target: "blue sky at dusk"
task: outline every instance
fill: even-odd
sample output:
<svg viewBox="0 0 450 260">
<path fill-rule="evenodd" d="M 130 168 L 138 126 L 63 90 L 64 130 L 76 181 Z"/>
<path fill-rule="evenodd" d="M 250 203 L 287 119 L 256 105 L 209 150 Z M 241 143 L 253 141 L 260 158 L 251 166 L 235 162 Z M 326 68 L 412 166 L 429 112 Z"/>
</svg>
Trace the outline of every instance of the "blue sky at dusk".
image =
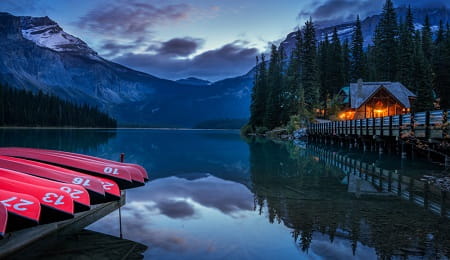
<svg viewBox="0 0 450 260">
<path fill-rule="evenodd" d="M 244 74 L 254 65 L 256 55 L 266 50 L 271 42 L 278 42 L 298 26 L 302 26 L 305 20 L 312 16 L 313 20 L 320 24 L 334 24 L 338 22 L 353 21 L 357 13 L 363 17 L 381 12 L 384 0 L 324 0 L 320 1 L 310 0 L 225 0 L 168 0 L 164 1 L 148 0 L 85 0 L 69 1 L 47 0 L 1 0 L 0 11 L 10 12 L 15 15 L 48 16 L 59 24 L 65 31 L 78 37 L 85 41 L 103 57 L 138 70 L 150 73 L 163 78 L 175 79 L 192 76 L 213 80 Z M 448 1 L 413 1 L 399 0 L 394 2 L 396 6 L 408 4 L 415 6 L 449 6 Z"/>
</svg>

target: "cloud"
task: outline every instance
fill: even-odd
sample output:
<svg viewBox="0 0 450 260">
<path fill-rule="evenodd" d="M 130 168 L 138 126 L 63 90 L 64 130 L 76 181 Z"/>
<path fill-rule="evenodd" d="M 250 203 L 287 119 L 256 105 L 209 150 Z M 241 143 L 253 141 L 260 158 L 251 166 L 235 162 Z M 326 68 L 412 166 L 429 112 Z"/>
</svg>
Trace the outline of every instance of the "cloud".
<svg viewBox="0 0 450 260">
<path fill-rule="evenodd" d="M 303 10 L 299 12 L 298 17 L 299 20 L 305 20 L 311 18 L 320 26 L 329 26 L 341 23 L 354 21 L 359 14 L 362 19 L 368 16 L 381 13 L 385 1 L 361 0 L 328 0 L 319 4 L 317 3 L 311 4 Z M 450 8 L 450 2 L 447 0 L 422 0 L 418 1 L 404 0 L 398 0 L 393 2 L 395 7 L 406 6 L 410 5 L 417 8 L 429 8 L 446 6 Z"/>
<path fill-rule="evenodd" d="M 355 20 L 358 14 L 362 17 L 366 17 L 366 16 L 381 12 L 381 9 L 385 1 L 361 0 L 329 0 L 320 4 L 311 6 L 302 11 L 298 15 L 298 19 L 302 20 L 309 19 L 310 16 L 317 23 L 322 26 L 326 26 L 334 24 L 346 22 Z"/>
<path fill-rule="evenodd" d="M 132 49 L 133 49 L 137 46 L 134 44 L 121 44 L 116 42 L 116 41 L 111 40 L 107 40 L 103 42 L 103 43 L 100 47 L 103 56 L 109 57 L 117 55 L 122 52 L 125 51 Z"/>
<path fill-rule="evenodd" d="M 201 39 L 186 37 L 184 38 L 174 38 L 165 42 L 159 43 L 161 44 L 152 45 L 146 50 L 156 52 L 161 55 L 166 55 L 178 57 L 186 57 L 196 52 L 199 47 L 201 47 L 204 41 Z"/>
<path fill-rule="evenodd" d="M 204 78 L 211 80 L 216 80 L 243 74 L 254 66 L 255 61 L 255 57 L 259 52 L 257 48 L 250 47 L 247 42 L 237 41 L 226 44 L 219 48 L 203 52 L 191 58 L 185 58 L 181 59 L 177 57 L 193 53 L 195 44 L 184 42 L 192 45 L 189 50 L 181 50 L 178 45 L 173 43 L 171 39 L 159 48 L 149 47 L 155 53 L 137 53 L 129 52 L 114 59 L 113 61 L 135 69 L 139 70 L 162 77 L 172 79 L 184 78 L 190 76 L 194 76 Z M 170 45 L 166 43 L 172 42 Z"/>
<path fill-rule="evenodd" d="M 186 218 L 194 216 L 195 211 L 194 210 L 193 206 L 188 203 L 184 201 L 164 200 L 166 201 L 161 201 L 156 204 L 155 208 L 158 208 L 160 211 L 160 213 L 174 219 Z"/>
<path fill-rule="evenodd" d="M 36 12 L 43 14 L 44 14 L 48 13 L 46 12 L 52 9 L 52 7 L 47 5 L 48 4 L 41 3 L 44 1 L 40 0 L 4 0 L 0 1 L 0 9 L 3 11 L 10 12 L 15 15 L 22 15 L 31 13 Z"/>
<path fill-rule="evenodd" d="M 156 25 L 170 23 L 186 19 L 191 9 L 189 5 L 185 4 L 170 4 L 163 6 L 159 6 L 140 0 L 118 0 L 109 2 L 109 0 L 107 5 L 99 5 L 80 18 L 76 23 L 80 28 L 89 30 L 89 31 L 104 35 L 126 37 L 133 37 L 147 33 L 151 33 L 151 28 Z"/>
</svg>

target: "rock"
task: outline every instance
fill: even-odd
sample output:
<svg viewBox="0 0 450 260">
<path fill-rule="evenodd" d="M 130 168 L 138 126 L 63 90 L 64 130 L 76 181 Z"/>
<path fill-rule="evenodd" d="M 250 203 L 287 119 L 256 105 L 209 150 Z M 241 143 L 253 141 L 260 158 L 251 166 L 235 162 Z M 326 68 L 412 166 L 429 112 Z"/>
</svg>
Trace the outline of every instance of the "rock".
<svg viewBox="0 0 450 260">
<path fill-rule="evenodd" d="M 293 137 L 296 139 L 306 138 L 308 136 L 307 129 L 308 128 L 302 128 L 300 129 L 299 129 L 293 132 Z"/>
</svg>

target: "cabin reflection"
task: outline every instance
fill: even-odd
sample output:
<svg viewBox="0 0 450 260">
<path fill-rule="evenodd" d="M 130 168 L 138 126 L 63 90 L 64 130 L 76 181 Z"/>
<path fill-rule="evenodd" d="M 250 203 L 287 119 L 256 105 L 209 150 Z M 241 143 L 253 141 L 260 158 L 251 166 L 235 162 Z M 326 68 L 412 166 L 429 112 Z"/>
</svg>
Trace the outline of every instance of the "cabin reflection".
<svg viewBox="0 0 450 260">
<path fill-rule="evenodd" d="M 331 244 L 338 237 L 350 242 L 353 255 L 358 249 L 358 244 L 367 246 L 375 249 L 379 258 L 405 257 L 416 255 L 424 256 L 433 258 L 439 256 L 450 256 L 450 236 L 447 232 L 450 228 L 448 218 L 444 218 L 412 203 L 395 196 L 366 196 L 356 197 L 354 193 L 348 193 L 348 178 L 350 173 L 355 173 L 359 178 L 359 173 L 350 170 L 342 171 L 344 164 L 323 156 L 323 152 L 313 148 L 303 149 L 290 143 L 277 143 L 270 141 L 257 139 L 249 143 L 250 153 L 252 188 L 255 195 L 255 209 L 261 214 L 267 214 L 270 222 L 279 222 L 292 229 L 292 236 L 299 248 L 306 253 L 314 242 L 314 233 L 327 235 Z M 379 182 L 367 174 L 368 179 L 384 189 L 388 189 L 389 184 L 383 179 Z M 402 185 L 400 195 L 409 190 L 407 186 Z M 421 194 L 412 192 L 412 202 Z M 395 183 L 390 183 L 390 189 L 395 193 Z M 364 171 L 361 175 L 364 180 Z"/>
</svg>

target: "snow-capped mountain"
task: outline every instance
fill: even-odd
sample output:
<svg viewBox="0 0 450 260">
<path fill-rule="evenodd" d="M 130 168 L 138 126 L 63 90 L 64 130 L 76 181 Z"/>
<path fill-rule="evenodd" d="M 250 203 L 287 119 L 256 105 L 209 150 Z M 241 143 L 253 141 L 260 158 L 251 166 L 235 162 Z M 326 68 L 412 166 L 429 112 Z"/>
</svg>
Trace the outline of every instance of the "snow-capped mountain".
<svg viewBox="0 0 450 260">
<path fill-rule="evenodd" d="M 248 110 L 251 82 L 251 77 L 243 77 L 241 81 L 235 84 L 224 85 L 220 82 L 215 83 L 206 88 L 178 83 L 174 81 L 162 79 L 151 75 L 133 70 L 102 58 L 83 41 L 63 31 L 61 27 L 47 17 L 36 18 L 30 17 L 19 17 L 6 13 L 0 13 L 0 82 L 14 87 L 54 94 L 70 101 L 94 105 L 108 112 L 122 124 L 183 127 L 192 127 L 203 121 L 227 118 L 246 118 L 249 114 Z"/>
<path fill-rule="evenodd" d="M 78 38 L 67 33 L 54 21 L 47 17 L 20 17 L 22 36 L 26 39 L 32 41 L 41 47 L 45 47 L 58 52 L 70 52 L 87 55 L 93 58 L 98 58 L 97 53 L 90 48 L 87 44 Z"/>
</svg>

